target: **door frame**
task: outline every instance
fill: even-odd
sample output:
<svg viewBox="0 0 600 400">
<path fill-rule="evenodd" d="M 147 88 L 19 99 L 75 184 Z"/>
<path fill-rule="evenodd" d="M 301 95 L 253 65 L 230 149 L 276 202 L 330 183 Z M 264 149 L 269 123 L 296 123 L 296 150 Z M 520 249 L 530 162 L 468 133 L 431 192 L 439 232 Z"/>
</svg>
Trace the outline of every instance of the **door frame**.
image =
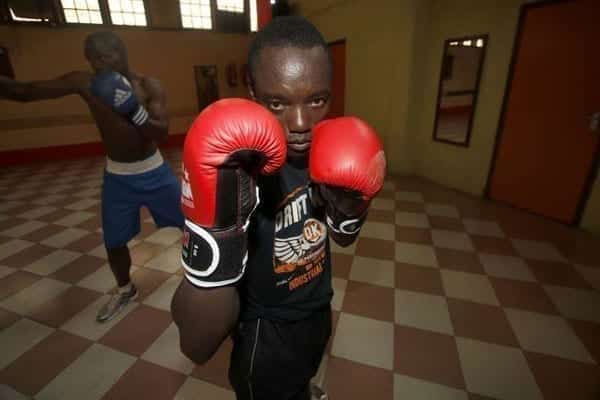
<svg viewBox="0 0 600 400">
<path fill-rule="evenodd" d="M 345 51 L 344 49 L 345 54 L 347 54 L 346 52 L 347 48 L 346 47 L 346 43 L 347 41 L 345 37 L 329 42 L 326 43 L 329 51 L 330 47 L 335 45 L 342 44 L 344 45 Z M 346 91 L 346 73 L 344 75 L 345 76 L 344 87 L 344 113 L 345 115 L 346 101 L 346 97 L 345 99 Z M 346 63 L 347 58 L 345 55 L 344 63 L 344 67 L 345 71 L 346 72 L 347 62 Z M 332 64 L 332 68 L 333 70 L 333 60 L 331 60 Z M 330 54 L 330 58 L 331 56 L 331 52 L 329 52 Z M 332 75 L 333 75 L 333 71 L 332 70 Z"/>
<path fill-rule="evenodd" d="M 571 2 L 573 0 L 543 0 L 538 2 L 523 4 L 520 8 L 517 30 L 515 36 L 507 80 L 504 92 L 500 115 L 496 132 L 492 157 L 484 191 L 484 198 L 491 199 L 490 195 L 492 179 L 495 171 L 496 161 L 498 154 L 500 141 L 504 128 L 504 122 L 508 106 L 508 100 L 510 96 L 514 76 L 514 72 L 517 59 L 517 55 L 521 47 L 525 18 L 529 10 L 563 3 Z M 593 162 L 579 200 L 574 219 L 567 225 L 574 226 L 579 226 L 586 206 L 589 199 L 600 168 L 600 141 L 596 149 Z"/>
<path fill-rule="evenodd" d="M 330 42 L 325 43 L 329 46 L 345 43 L 344 44 L 346 43 L 346 38 L 340 38 L 342 39 L 338 39 Z"/>
</svg>

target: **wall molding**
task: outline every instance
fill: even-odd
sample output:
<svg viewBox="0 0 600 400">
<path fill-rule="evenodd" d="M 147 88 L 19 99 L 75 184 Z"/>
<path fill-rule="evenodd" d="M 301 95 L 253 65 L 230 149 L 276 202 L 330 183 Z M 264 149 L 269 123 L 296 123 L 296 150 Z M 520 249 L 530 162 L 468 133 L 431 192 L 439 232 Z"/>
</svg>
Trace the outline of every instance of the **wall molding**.
<svg viewBox="0 0 600 400">
<path fill-rule="evenodd" d="M 102 156 L 106 154 L 102 142 L 91 142 L 84 143 L 26 149 L 5 151 L 0 151 L 0 166 L 6 166 L 28 164 L 42 162 L 67 160 L 91 157 Z M 168 136 L 167 141 L 160 143 L 160 148 L 182 147 L 187 134 L 173 134 Z"/>
<path fill-rule="evenodd" d="M 93 117 L 89 114 L 74 114 L 58 115 L 21 118 L 0 119 L 0 131 L 10 131 L 27 129 L 50 128 L 60 126 L 66 126 L 88 124 L 95 124 Z M 170 111 L 169 114 L 170 119 L 177 118 L 195 118 L 199 112 L 189 109 L 180 110 Z"/>
</svg>

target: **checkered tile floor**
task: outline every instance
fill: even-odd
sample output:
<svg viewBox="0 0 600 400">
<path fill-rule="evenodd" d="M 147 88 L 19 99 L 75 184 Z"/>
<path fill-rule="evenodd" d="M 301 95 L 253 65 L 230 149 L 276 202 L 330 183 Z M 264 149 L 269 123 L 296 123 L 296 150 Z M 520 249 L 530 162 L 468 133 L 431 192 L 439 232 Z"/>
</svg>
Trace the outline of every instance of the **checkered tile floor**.
<svg viewBox="0 0 600 400">
<path fill-rule="evenodd" d="M 335 330 L 319 376 L 332 399 L 408 399 L 412 400 L 505 399 L 600 399 L 600 242 L 573 230 L 510 208 L 462 195 L 416 178 L 390 178 L 374 206 L 357 243 L 348 249 L 333 247 L 335 296 L 333 300 Z M 102 245 L 99 199 L 103 159 L 93 159 L 8 168 L 0 172 L 0 398 L 73 399 L 233 399 L 226 376 L 230 345 L 228 341 L 209 364 L 198 368 L 179 353 L 177 333 L 169 313 L 169 300 L 180 279 L 178 230 L 155 230 L 147 212 L 143 211 L 143 231 L 132 245 L 133 276 L 142 296 L 118 319 L 102 325 L 95 323 L 95 314 L 114 284 Z M 179 152 L 167 153 L 172 165 L 179 165 Z"/>
</svg>

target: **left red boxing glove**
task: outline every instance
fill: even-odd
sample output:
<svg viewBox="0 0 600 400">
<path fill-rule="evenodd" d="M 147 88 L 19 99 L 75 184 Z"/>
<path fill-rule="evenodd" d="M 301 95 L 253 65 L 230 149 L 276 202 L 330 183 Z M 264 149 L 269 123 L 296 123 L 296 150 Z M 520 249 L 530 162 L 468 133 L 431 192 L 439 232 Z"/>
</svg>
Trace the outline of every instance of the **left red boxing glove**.
<svg viewBox="0 0 600 400">
<path fill-rule="evenodd" d="M 374 129 L 365 122 L 355 117 L 343 117 L 324 121 L 314 127 L 309 162 L 310 175 L 313 182 L 319 184 L 318 189 L 326 204 L 327 223 L 334 232 L 347 235 L 354 235 L 358 233 L 366 217 L 367 210 L 371 200 L 381 190 L 384 181 L 386 166 L 385 156 L 382 144 Z"/>
<path fill-rule="evenodd" d="M 219 287 L 237 282 L 243 275 L 247 257 L 247 229 L 251 216 L 259 202 L 255 179 L 257 174 L 273 174 L 286 160 L 286 142 L 283 129 L 278 121 L 267 109 L 250 100 L 230 98 L 219 100 L 203 110 L 189 129 L 183 149 L 183 162 L 182 207 L 185 219 L 182 254 L 182 262 L 187 280 L 197 287 Z"/>
</svg>

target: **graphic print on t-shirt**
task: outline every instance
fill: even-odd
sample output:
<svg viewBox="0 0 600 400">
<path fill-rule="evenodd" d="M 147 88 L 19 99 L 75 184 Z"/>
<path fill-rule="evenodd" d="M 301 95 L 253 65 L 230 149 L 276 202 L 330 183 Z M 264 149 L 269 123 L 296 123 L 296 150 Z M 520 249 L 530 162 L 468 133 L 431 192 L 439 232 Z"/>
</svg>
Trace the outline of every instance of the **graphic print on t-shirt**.
<svg viewBox="0 0 600 400">
<path fill-rule="evenodd" d="M 287 285 L 289 290 L 292 291 L 316 278 L 323 272 L 323 265 L 325 258 L 325 250 L 327 235 L 327 228 L 323 223 L 313 218 L 307 218 L 310 199 L 308 191 L 306 186 L 297 189 L 288 195 L 277 210 L 275 222 L 273 264 L 275 273 L 282 277 L 277 282 L 277 286 Z"/>
</svg>

